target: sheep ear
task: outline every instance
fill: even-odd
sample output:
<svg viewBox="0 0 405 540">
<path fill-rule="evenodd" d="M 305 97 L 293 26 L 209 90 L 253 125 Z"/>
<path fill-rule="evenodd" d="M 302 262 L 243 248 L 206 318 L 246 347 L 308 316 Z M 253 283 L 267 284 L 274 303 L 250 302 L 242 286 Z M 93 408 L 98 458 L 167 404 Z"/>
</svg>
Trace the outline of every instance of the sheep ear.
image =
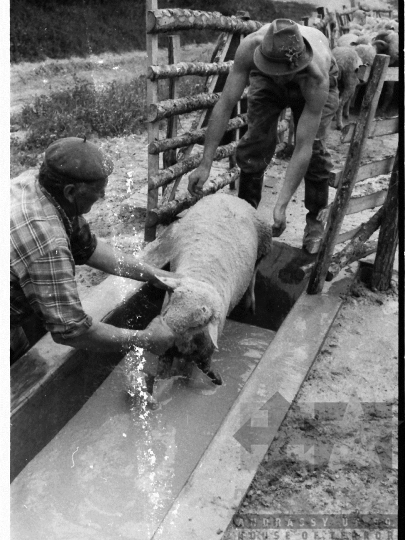
<svg viewBox="0 0 405 540">
<path fill-rule="evenodd" d="M 208 326 L 208 332 L 212 342 L 216 350 L 217 349 L 218 351 L 217 339 L 218 341 L 218 328 L 219 324 L 218 321 L 214 322 L 209 321 Z"/>
<path fill-rule="evenodd" d="M 181 279 L 169 277 L 155 276 L 155 280 L 154 284 L 158 286 L 160 286 L 164 289 L 170 292 L 172 292 L 178 287 L 181 285 Z"/>
</svg>

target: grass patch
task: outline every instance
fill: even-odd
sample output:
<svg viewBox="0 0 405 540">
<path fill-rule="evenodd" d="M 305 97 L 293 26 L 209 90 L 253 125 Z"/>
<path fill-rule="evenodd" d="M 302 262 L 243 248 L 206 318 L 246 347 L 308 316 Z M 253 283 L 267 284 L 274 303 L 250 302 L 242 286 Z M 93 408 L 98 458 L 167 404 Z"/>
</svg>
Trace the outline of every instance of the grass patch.
<svg viewBox="0 0 405 540">
<path fill-rule="evenodd" d="M 36 166 L 38 154 L 42 153 L 50 143 L 62 137 L 81 136 L 95 134 L 100 137 L 111 137 L 124 136 L 144 131 L 146 127 L 147 110 L 146 103 L 146 76 L 140 76 L 127 83 L 115 82 L 97 87 L 92 83 L 77 81 L 72 88 L 37 97 L 32 104 L 24 106 L 22 111 L 12 116 L 10 124 L 17 124 L 29 133 L 23 138 L 11 137 L 11 150 L 15 163 L 26 166 Z M 180 79 L 179 97 L 194 95 L 202 91 L 201 78 L 191 76 Z M 168 99 L 168 81 L 164 80 L 159 83 L 159 99 Z"/>
</svg>

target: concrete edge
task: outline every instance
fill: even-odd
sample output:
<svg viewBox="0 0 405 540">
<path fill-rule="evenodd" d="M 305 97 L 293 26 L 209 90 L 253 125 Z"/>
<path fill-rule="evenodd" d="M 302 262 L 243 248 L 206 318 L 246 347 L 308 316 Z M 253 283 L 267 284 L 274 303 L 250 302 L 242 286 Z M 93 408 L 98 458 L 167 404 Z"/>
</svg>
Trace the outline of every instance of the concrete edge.
<svg viewBox="0 0 405 540">
<path fill-rule="evenodd" d="M 309 295 L 303 292 L 245 385 L 214 438 L 205 452 L 185 485 L 153 536 L 153 540 L 190 540 L 205 540 L 209 538 L 221 538 L 253 479 L 259 466 L 291 405 L 302 385 L 344 301 L 337 295 L 329 292 L 318 295 Z M 260 410 L 268 410 L 269 440 L 264 444 L 253 444 L 247 449 L 238 442 L 234 435 Z"/>
</svg>

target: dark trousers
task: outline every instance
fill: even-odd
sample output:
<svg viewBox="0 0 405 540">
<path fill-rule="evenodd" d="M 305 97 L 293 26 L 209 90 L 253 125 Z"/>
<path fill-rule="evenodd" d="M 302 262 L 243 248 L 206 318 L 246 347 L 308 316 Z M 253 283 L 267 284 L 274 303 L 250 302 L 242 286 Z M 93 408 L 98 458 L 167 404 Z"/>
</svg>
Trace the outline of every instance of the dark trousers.
<svg viewBox="0 0 405 540">
<path fill-rule="evenodd" d="M 251 198 L 259 200 L 249 202 L 257 207 L 261 194 L 261 185 L 264 172 L 268 166 L 274 154 L 277 142 L 277 131 L 279 115 L 287 107 L 291 108 L 296 127 L 305 105 L 305 101 L 299 87 L 296 83 L 289 83 L 284 86 L 278 86 L 274 81 L 257 70 L 253 70 L 250 75 L 250 82 L 247 118 L 248 130 L 239 143 L 236 152 L 236 161 L 241 170 L 241 181 L 245 182 L 246 186 L 240 186 L 239 197 L 248 199 L 243 195 L 249 191 L 248 183 L 253 184 L 249 187 L 254 193 Z M 337 84 L 338 68 L 334 61 L 330 70 L 330 87 L 328 99 L 324 107 L 320 124 L 313 146 L 312 155 L 307 171 L 302 175 L 305 179 L 305 206 L 311 214 L 317 215 L 319 211 L 327 206 L 328 200 L 328 180 L 332 165 L 331 157 L 325 144 L 328 129 L 338 107 L 339 99 Z"/>
</svg>

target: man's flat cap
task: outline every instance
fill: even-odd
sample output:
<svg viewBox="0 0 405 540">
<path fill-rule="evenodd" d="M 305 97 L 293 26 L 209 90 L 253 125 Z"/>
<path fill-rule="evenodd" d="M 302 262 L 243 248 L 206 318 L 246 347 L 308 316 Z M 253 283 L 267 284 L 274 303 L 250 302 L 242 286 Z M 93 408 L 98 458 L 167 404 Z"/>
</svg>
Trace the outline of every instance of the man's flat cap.
<svg viewBox="0 0 405 540">
<path fill-rule="evenodd" d="M 113 170 L 113 163 L 110 158 L 103 153 L 96 145 L 82 138 L 72 137 L 67 137 L 56 141 L 49 146 L 45 151 L 44 162 L 45 166 L 50 172 L 76 182 L 81 182 L 88 183 L 103 180 L 111 174 Z"/>
</svg>

